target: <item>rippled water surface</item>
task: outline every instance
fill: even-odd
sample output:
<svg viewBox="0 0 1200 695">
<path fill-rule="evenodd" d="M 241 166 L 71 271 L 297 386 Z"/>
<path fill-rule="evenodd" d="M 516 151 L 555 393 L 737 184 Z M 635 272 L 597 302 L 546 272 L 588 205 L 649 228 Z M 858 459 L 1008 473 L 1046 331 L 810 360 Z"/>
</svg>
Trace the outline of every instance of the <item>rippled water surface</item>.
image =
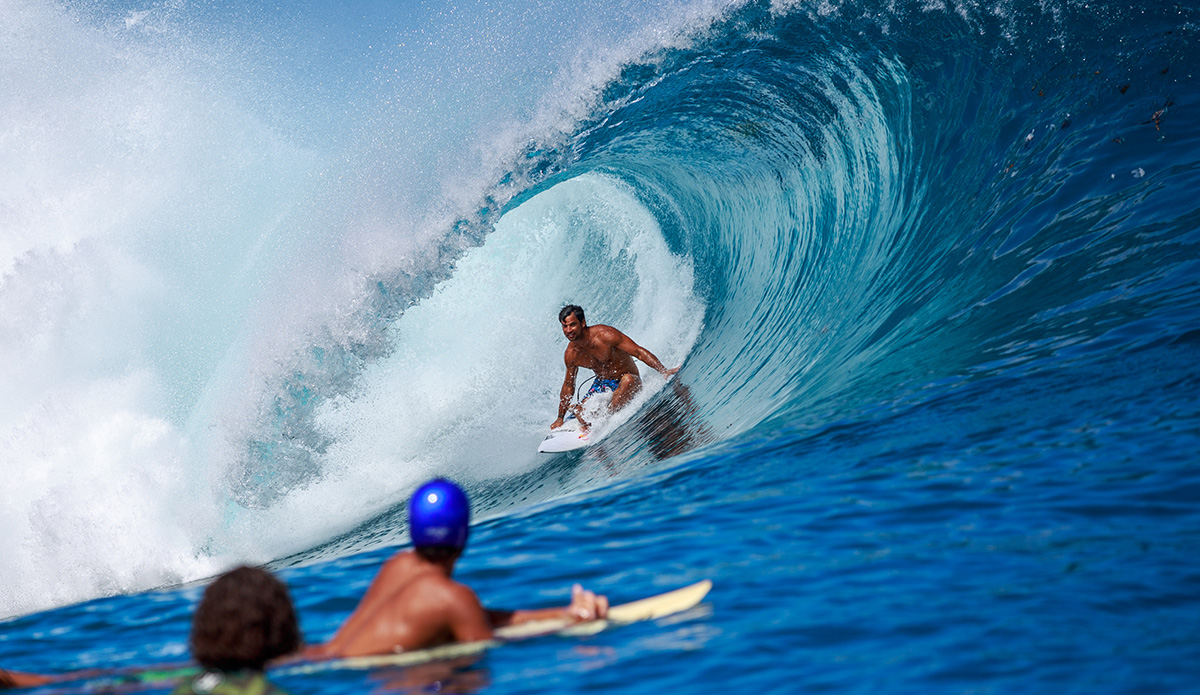
<svg viewBox="0 0 1200 695">
<path fill-rule="evenodd" d="M 1200 653 L 1200 209 L 1200 53 L 1197 10 L 1184 4 L 974 3 L 610 3 L 586 11 L 564 3 L 266 8 L 0 2 L 1 154 L 13 165 L 0 197 L 0 337 L 5 480 L 1 485 L 0 665 L 49 673 L 186 661 L 189 618 L 206 578 L 240 562 L 269 563 L 289 582 L 309 642 L 328 638 L 354 606 L 382 561 L 406 542 L 404 500 L 417 483 L 437 473 L 463 481 L 478 519 L 458 574 L 491 606 L 564 604 L 575 581 L 625 602 L 709 577 L 715 589 L 697 610 L 584 638 L 541 638 L 426 667 L 276 676 L 293 693 L 320 692 L 1198 692 Z M 617 325 L 681 372 L 669 385 L 648 373 L 646 393 L 585 452 L 552 458 L 532 453 L 555 412 L 564 343 L 554 317 L 565 301 L 585 305 L 590 322 Z M 47 693 L 142 688 L 106 676 L 47 687 Z"/>
</svg>

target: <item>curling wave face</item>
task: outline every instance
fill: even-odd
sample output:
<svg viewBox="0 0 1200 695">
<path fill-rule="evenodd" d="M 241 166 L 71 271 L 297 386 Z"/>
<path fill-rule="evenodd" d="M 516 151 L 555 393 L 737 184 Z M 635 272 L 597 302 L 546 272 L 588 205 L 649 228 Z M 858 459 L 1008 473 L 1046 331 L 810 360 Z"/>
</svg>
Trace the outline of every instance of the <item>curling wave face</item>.
<svg viewBox="0 0 1200 695">
<path fill-rule="evenodd" d="M 68 336 L 40 368 L 80 378 L 28 384 L 15 367 L 5 378 L 26 398 L 7 401 L 4 421 L 21 476 L 5 486 L 5 548 L 21 555 L 27 573 L 0 575 L 17 592 L 1 613 L 201 576 L 235 559 L 305 561 L 400 540 L 403 499 L 420 480 L 437 473 L 465 481 L 485 517 L 727 441 L 826 428 L 861 413 L 929 401 L 974 380 L 1021 375 L 1186 338 L 1197 317 L 1195 202 L 1200 143 L 1186 115 L 1200 100 L 1190 66 L 1196 65 L 1195 23 L 1103 5 L 936 7 L 922 4 L 765 2 L 671 7 L 661 31 L 609 42 L 596 58 L 512 98 L 512 127 L 489 129 L 480 165 L 464 176 L 465 155 L 442 133 L 437 145 L 453 161 L 436 196 L 381 161 L 357 174 L 329 164 L 341 154 L 281 141 L 269 151 L 229 144 L 247 180 L 271 179 L 264 209 L 255 189 L 235 197 L 235 220 L 211 220 L 198 210 L 231 209 L 220 188 L 197 190 L 188 176 L 135 185 L 155 220 L 101 206 L 109 219 L 145 232 L 13 247 L 0 295 L 11 324 L 7 363 L 30 365 L 36 336 Z M 564 344 L 553 316 L 564 302 L 583 304 L 591 321 L 617 325 L 668 362 L 686 365 L 672 387 L 655 382 L 632 411 L 569 471 L 547 465 L 531 453 L 554 412 Z M 162 280 L 193 257 L 172 247 L 181 226 L 194 241 L 197 221 L 208 221 L 199 275 L 173 285 Z M 205 129 L 170 132 L 162 170 L 219 140 Z M 158 152 L 152 124 L 173 121 L 150 107 L 128 131 L 150 152 Z M 96 98 L 63 113 L 80 122 L 119 111 Z M 220 118 L 274 134 L 234 99 Z M 61 18 L 31 10 L 23 14 L 31 37 Z M 47 595 L 39 587 L 69 567 L 78 584 Z M 94 287 L 122 290 L 101 308 L 83 301 Z M 139 76 L 192 68 L 153 54 L 150 71 Z M 114 145 L 93 154 L 110 168 L 129 155 Z M 42 213 L 29 199 L 7 205 L 24 221 Z M 81 353 L 79 345 L 128 326 L 120 337 Z M 357 201 L 307 222 L 330 199 Z M 375 132 L 352 147 L 360 154 L 389 136 Z M 402 152 L 408 165 L 437 160 L 426 152 Z M 218 155 L 204 181 L 227 180 Z M 193 211 L 178 217 L 164 214 L 180 199 Z M 44 67 L 7 69 L 19 80 Z M 95 485 L 79 484 L 80 471 L 94 471 Z M 112 512 L 119 494 L 138 501 Z M 78 39 L 105 56 L 107 43 Z M 454 122 L 458 137 L 480 126 Z"/>
</svg>

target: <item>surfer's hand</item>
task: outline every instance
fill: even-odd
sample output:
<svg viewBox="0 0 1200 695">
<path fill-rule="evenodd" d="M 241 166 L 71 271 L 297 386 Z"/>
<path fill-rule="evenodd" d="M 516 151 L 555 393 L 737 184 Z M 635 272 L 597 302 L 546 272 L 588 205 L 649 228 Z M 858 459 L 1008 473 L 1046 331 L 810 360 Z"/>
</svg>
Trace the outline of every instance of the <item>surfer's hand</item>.
<svg viewBox="0 0 1200 695">
<path fill-rule="evenodd" d="M 664 376 L 672 376 L 676 374 L 682 367 L 676 367 L 674 368 L 666 369 L 662 372 Z"/>
<path fill-rule="evenodd" d="M 606 618 L 608 609 L 608 600 L 606 596 L 596 594 L 583 588 L 579 583 L 572 586 L 572 600 L 567 609 L 568 615 L 577 621 L 583 621 Z"/>
<path fill-rule="evenodd" d="M 564 422 L 563 418 L 559 418 L 554 421 L 550 427 L 551 430 L 556 429 L 562 426 Z"/>
</svg>

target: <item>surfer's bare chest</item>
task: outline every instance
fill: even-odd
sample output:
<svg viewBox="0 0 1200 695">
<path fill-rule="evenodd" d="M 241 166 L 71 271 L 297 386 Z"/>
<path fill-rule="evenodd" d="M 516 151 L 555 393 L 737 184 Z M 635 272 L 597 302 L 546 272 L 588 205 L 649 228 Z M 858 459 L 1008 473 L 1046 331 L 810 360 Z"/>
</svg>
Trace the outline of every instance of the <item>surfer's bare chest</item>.
<svg viewBox="0 0 1200 695">
<path fill-rule="evenodd" d="M 584 346 L 573 345 L 568 348 L 567 353 L 568 361 L 574 366 L 595 370 L 612 364 L 617 358 L 615 354 L 617 351 L 612 347 L 601 345 L 588 344 Z"/>
<path fill-rule="evenodd" d="M 632 357 L 613 345 L 598 341 L 579 341 L 567 347 L 566 360 L 571 366 L 580 367 L 594 371 L 596 375 L 605 378 L 618 378 L 621 374 L 637 370 Z"/>
</svg>

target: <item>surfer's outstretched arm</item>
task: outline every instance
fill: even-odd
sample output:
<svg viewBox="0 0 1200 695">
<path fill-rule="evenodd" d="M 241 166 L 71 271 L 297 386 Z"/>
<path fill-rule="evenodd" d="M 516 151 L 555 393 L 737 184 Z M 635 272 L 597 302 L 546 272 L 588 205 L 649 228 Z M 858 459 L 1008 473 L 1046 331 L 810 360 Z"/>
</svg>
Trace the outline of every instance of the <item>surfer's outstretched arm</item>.
<svg viewBox="0 0 1200 695">
<path fill-rule="evenodd" d="M 639 345 L 622 332 L 612 329 L 618 336 L 616 348 L 639 360 L 665 376 L 670 376 L 679 371 L 679 367 L 667 369 L 657 357 L 648 350 Z"/>
<path fill-rule="evenodd" d="M 608 597 L 583 589 L 578 583 L 572 586 L 572 600 L 568 606 L 542 609 L 508 610 L 488 610 L 488 616 L 494 628 L 540 620 L 561 619 L 574 622 L 605 618 L 607 614 L 608 606 Z"/>
<path fill-rule="evenodd" d="M 0 668 L 0 689 L 33 687 L 43 685 L 52 682 L 53 678 L 45 675 L 13 671 Z"/>
<path fill-rule="evenodd" d="M 578 367 L 568 363 L 566 366 L 566 373 L 563 385 L 560 391 L 560 402 L 556 421 L 551 425 L 551 429 L 555 429 L 562 426 L 564 417 L 570 406 L 575 390 L 575 384 L 577 375 Z"/>
</svg>

